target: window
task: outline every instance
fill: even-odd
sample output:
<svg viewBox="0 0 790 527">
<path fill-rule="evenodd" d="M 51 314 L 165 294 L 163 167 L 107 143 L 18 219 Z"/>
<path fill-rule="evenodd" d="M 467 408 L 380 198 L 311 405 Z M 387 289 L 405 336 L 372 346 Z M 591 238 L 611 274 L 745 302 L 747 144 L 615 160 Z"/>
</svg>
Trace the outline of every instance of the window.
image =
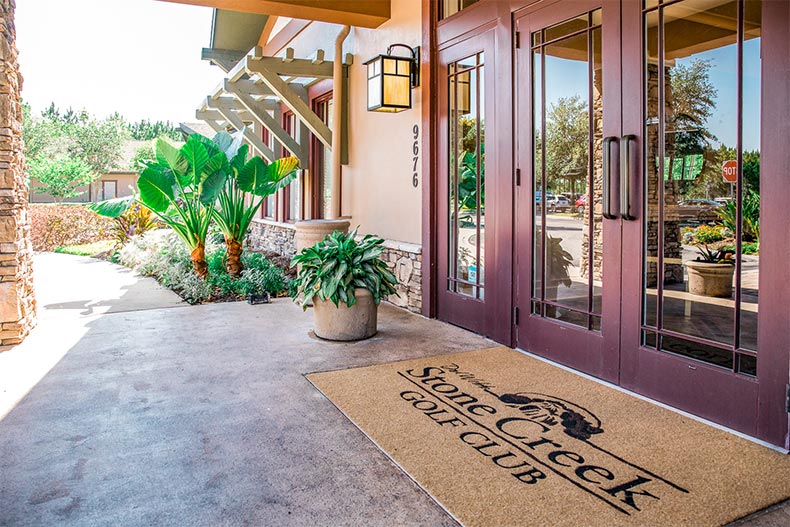
<svg viewBox="0 0 790 527">
<path fill-rule="evenodd" d="M 439 0 L 439 19 L 441 20 L 449 17 L 474 4 L 479 0 Z"/>
<path fill-rule="evenodd" d="M 331 216 L 330 204 L 331 200 L 331 166 L 332 156 L 331 149 L 313 137 L 313 156 L 312 187 L 315 191 L 313 198 L 313 209 L 317 218 L 326 218 Z M 332 118 L 333 106 L 332 91 L 319 97 L 314 100 L 314 111 L 328 127 L 332 128 L 333 124 Z"/>
<path fill-rule="evenodd" d="M 285 188 L 282 192 L 284 201 L 284 221 L 291 222 L 302 220 L 302 198 L 301 193 L 302 189 L 301 180 L 301 170 L 292 183 Z M 292 138 L 297 139 L 297 120 L 295 115 L 289 111 L 283 115 L 283 128 Z M 286 157 L 292 154 L 282 146 L 281 156 Z"/>
</svg>

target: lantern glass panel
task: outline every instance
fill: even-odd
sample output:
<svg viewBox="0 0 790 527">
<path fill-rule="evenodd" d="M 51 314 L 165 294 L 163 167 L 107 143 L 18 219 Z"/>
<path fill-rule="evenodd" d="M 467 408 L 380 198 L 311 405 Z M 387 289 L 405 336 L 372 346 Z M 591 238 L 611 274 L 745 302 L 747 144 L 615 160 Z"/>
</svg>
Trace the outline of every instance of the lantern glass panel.
<svg viewBox="0 0 790 527">
<path fill-rule="evenodd" d="M 383 61 L 383 71 L 385 75 L 393 74 L 397 74 L 397 59 L 385 58 Z"/>
<path fill-rule="evenodd" d="M 376 76 L 369 79 L 368 82 L 368 108 L 372 109 L 382 104 L 381 96 L 382 94 L 382 76 Z"/>
<path fill-rule="evenodd" d="M 384 75 L 384 105 L 391 106 L 410 107 L 410 78 L 407 76 L 394 76 Z"/>
</svg>

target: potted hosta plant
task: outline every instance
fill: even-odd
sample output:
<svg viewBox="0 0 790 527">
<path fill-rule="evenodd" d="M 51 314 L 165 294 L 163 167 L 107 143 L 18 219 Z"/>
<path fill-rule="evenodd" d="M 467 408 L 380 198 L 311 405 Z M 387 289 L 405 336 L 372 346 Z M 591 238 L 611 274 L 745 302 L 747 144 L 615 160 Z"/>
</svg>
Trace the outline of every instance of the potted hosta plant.
<svg viewBox="0 0 790 527">
<path fill-rule="evenodd" d="M 317 336 L 328 340 L 341 341 L 361 340 L 373 336 L 377 331 L 377 308 L 382 298 L 395 293 L 396 278 L 379 257 L 383 250 L 383 239 L 368 234 L 358 243 L 355 239 L 357 228 L 347 234 L 337 230 L 311 247 L 305 248 L 291 260 L 291 266 L 300 266 L 296 282 L 297 292 L 296 300 L 301 302 L 304 310 L 311 300 L 314 305 L 314 331 Z"/>
<path fill-rule="evenodd" d="M 693 294 L 716 297 L 730 298 L 732 294 L 732 286 L 735 267 L 734 251 L 709 249 L 707 245 L 698 248 L 699 256 L 694 260 L 685 262 L 688 273 L 689 283 L 689 292 Z"/>
</svg>

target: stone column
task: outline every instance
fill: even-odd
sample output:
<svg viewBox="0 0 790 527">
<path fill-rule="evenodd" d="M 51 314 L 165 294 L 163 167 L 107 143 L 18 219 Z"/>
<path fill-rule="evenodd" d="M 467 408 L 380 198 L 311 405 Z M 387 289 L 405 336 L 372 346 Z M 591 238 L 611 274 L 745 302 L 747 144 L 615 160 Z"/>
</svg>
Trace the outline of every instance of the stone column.
<svg viewBox="0 0 790 527">
<path fill-rule="evenodd" d="M 33 288 L 32 249 L 28 208 L 28 188 L 23 151 L 22 128 L 22 109 L 20 99 L 22 79 L 18 68 L 14 20 L 15 0 L 0 0 L 0 351 L 21 342 L 36 322 L 36 305 Z"/>
</svg>

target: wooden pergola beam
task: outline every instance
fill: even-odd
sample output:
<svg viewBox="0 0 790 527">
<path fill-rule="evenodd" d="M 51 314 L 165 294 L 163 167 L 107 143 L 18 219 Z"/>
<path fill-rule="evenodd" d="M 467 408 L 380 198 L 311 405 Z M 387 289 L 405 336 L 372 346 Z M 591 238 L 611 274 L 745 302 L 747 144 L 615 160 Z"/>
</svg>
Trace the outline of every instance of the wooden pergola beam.
<svg viewBox="0 0 790 527">
<path fill-rule="evenodd" d="M 259 124 L 270 131 L 277 141 L 291 153 L 299 159 L 301 165 L 305 168 L 308 164 L 308 149 L 306 144 L 302 144 L 290 136 L 281 125 L 279 121 L 269 114 L 268 109 L 264 106 L 263 101 L 257 101 L 248 93 L 242 91 L 233 83 L 225 81 L 225 89 L 228 93 L 233 94 L 238 101 L 242 104 Z"/>
<path fill-rule="evenodd" d="M 284 81 L 280 78 L 278 74 L 265 68 L 258 68 L 255 72 L 271 90 L 307 127 L 323 144 L 330 148 L 332 147 L 332 132 L 313 111 L 305 101 Z"/>
<path fill-rule="evenodd" d="M 255 149 L 259 152 L 259 154 L 269 162 L 273 162 L 278 157 L 252 130 L 247 127 L 242 120 L 223 98 L 217 99 L 213 99 L 209 97 L 206 101 L 206 106 L 210 109 L 216 110 L 233 126 L 238 130 L 243 130 L 245 140 Z"/>
</svg>

